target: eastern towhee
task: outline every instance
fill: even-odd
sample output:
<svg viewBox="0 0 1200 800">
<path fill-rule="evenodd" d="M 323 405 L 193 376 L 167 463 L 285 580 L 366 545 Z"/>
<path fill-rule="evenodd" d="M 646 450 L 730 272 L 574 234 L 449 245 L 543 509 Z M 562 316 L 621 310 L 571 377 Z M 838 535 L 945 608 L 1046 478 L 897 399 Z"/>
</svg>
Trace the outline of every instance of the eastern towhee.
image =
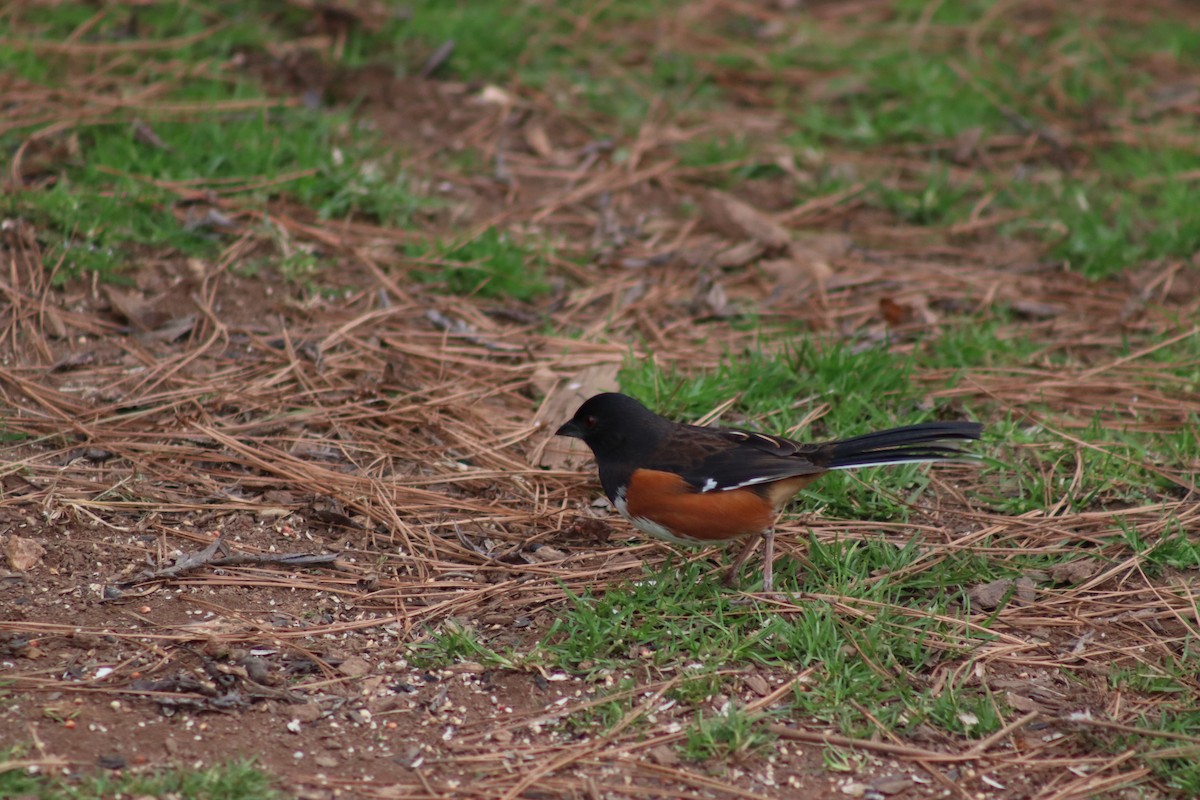
<svg viewBox="0 0 1200 800">
<path fill-rule="evenodd" d="M 718 545 L 749 536 L 746 548 L 733 562 L 725 579 L 732 579 L 756 545 L 758 535 L 764 536 L 763 592 L 772 589 L 773 525 L 781 509 L 797 492 L 827 471 L 894 464 L 956 460 L 969 455 L 940 441 L 980 439 L 981 423 L 958 421 L 920 423 L 825 443 L 800 443 L 785 438 L 731 428 L 706 427 L 677 423 L 656 414 L 632 397 L 617 393 L 602 393 L 584 402 L 572 419 L 560 427 L 555 434 L 582 439 L 593 450 L 604 492 L 618 511 L 642 532 L 668 541 L 695 546 Z"/>
</svg>

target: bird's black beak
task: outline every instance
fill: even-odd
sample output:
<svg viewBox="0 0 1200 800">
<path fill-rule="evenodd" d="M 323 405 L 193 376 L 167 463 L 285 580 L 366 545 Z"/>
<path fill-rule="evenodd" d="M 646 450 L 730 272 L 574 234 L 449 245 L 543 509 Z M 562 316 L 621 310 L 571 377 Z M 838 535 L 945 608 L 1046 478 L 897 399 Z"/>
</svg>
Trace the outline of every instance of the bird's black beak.
<svg viewBox="0 0 1200 800">
<path fill-rule="evenodd" d="M 556 431 L 555 435 L 581 439 L 584 438 L 584 432 L 582 428 L 576 421 L 572 419 L 565 423 Z"/>
</svg>

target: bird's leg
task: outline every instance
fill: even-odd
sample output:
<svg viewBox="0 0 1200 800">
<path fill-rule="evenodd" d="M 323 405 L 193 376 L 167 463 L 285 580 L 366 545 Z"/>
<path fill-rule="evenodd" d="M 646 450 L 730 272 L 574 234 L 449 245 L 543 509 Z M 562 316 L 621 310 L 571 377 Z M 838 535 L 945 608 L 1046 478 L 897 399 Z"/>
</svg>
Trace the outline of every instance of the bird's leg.
<svg viewBox="0 0 1200 800">
<path fill-rule="evenodd" d="M 759 534 L 754 534 L 749 537 L 740 553 L 738 554 L 727 570 L 722 581 L 725 586 L 731 587 L 736 585 L 738 573 L 740 569 L 746 561 L 754 552 L 757 548 L 759 538 Z"/>
<path fill-rule="evenodd" d="M 769 593 L 773 591 L 773 572 L 774 550 L 774 530 L 772 526 L 763 533 L 764 547 L 762 574 L 762 592 Z"/>
</svg>

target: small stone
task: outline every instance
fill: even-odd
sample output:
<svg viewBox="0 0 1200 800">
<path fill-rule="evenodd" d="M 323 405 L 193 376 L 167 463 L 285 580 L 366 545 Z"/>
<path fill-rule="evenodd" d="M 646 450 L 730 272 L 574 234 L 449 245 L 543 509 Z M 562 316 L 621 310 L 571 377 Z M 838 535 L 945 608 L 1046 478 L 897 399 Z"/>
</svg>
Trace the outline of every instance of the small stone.
<svg viewBox="0 0 1200 800">
<path fill-rule="evenodd" d="M 335 758 L 329 755 L 323 754 L 314 757 L 313 762 L 319 767 L 328 769 L 337 767 L 339 765 L 339 761 Z"/>
</svg>

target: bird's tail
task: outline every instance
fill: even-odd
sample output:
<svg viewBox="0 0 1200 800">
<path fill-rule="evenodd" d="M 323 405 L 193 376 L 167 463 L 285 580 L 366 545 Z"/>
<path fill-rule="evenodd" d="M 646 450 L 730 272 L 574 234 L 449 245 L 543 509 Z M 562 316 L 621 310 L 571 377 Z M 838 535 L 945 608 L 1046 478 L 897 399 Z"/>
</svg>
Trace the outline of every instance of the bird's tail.
<svg viewBox="0 0 1200 800">
<path fill-rule="evenodd" d="M 974 457 L 959 448 L 937 443 L 949 440 L 977 440 L 981 438 L 982 424 L 976 422 L 948 421 L 922 423 L 890 429 L 837 441 L 830 444 L 832 452 L 827 469 L 850 469 L 882 465 L 953 460 Z"/>
</svg>

